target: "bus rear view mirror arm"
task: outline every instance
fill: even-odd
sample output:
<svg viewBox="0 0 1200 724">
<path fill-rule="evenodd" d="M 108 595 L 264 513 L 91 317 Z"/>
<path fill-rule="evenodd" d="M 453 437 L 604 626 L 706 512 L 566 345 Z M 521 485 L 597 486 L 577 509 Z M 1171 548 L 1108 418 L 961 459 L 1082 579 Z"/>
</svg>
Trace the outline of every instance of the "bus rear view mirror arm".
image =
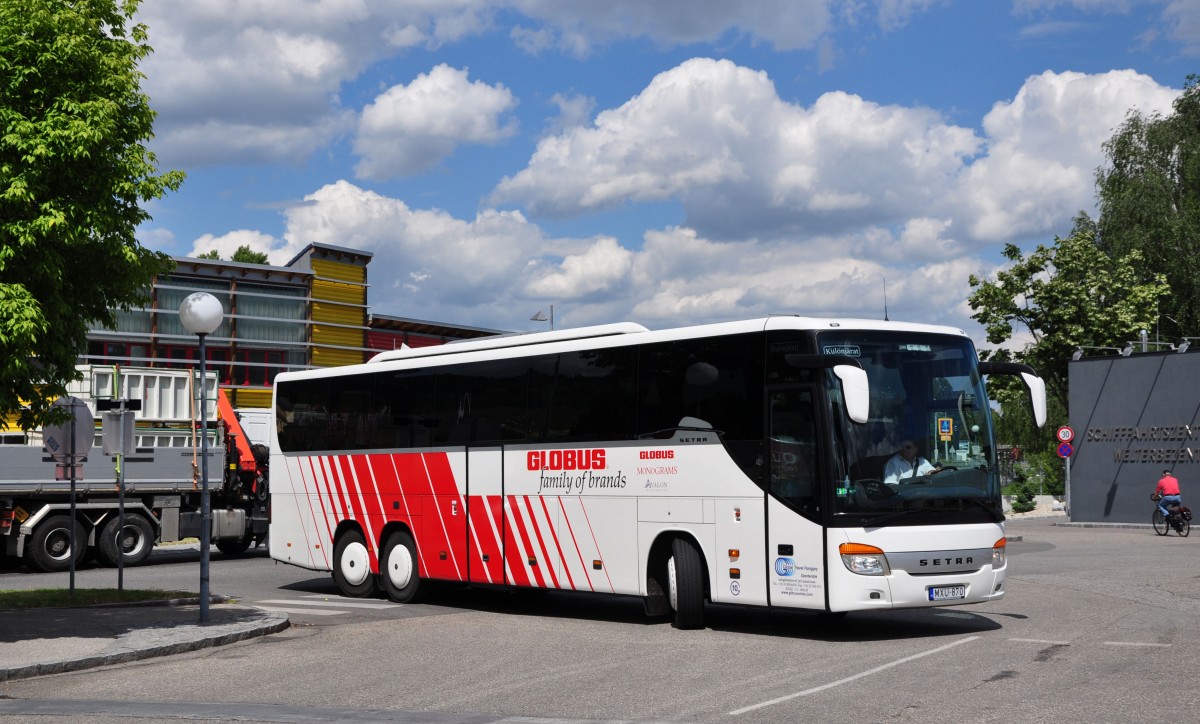
<svg viewBox="0 0 1200 724">
<path fill-rule="evenodd" d="M 1047 417 L 1045 384 L 1043 379 L 1039 377 L 1033 368 L 1025 364 L 1010 362 L 986 362 L 979 362 L 979 372 L 983 375 L 997 374 L 1010 375 L 1020 375 L 1029 390 L 1036 424 L 1039 428 L 1044 425 Z"/>
</svg>

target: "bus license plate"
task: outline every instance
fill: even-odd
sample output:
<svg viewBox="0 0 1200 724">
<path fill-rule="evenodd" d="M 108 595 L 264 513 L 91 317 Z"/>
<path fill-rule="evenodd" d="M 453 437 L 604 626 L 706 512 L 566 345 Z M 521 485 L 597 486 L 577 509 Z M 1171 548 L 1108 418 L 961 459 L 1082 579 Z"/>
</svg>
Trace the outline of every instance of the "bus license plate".
<svg viewBox="0 0 1200 724">
<path fill-rule="evenodd" d="M 929 601 L 946 601 L 966 598 L 966 585 L 955 585 L 951 586 L 930 587 L 928 590 Z"/>
</svg>

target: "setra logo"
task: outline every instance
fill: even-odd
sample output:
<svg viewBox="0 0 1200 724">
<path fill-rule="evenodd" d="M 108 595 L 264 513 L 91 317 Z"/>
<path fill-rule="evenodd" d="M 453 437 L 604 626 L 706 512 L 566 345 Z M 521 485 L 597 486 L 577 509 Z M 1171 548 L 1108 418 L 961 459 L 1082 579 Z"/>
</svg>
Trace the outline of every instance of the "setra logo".
<svg viewBox="0 0 1200 724">
<path fill-rule="evenodd" d="M 793 559 L 786 557 L 779 557 L 775 562 L 775 570 L 778 575 L 782 577 L 790 577 L 795 575 L 796 567 L 795 561 Z"/>
</svg>

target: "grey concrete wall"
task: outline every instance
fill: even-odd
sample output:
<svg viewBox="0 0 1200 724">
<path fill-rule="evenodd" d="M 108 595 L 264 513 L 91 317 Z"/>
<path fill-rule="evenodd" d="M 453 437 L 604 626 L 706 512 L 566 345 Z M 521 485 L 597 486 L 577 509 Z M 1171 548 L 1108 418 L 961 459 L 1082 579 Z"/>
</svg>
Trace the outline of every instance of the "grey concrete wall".
<svg viewBox="0 0 1200 724">
<path fill-rule="evenodd" d="M 1168 352 L 1086 358 L 1069 363 L 1069 417 L 1075 436 L 1070 472 L 1070 517 L 1072 521 L 1097 522 L 1149 523 L 1154 504 L 1148 499 L 1164 469 L 1171 469 L 1180 480 L 1185 505 L 1200 498 L 1200 350 L 1186 353 Z"/>
</svg>

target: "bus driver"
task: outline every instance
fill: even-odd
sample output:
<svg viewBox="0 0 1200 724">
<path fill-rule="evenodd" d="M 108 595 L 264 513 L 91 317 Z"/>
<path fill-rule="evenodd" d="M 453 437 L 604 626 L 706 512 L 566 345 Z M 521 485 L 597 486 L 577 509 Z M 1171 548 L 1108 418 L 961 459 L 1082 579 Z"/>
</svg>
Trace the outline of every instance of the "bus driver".
<svg viewBox="0 0 1200 724">
<path fill-rule="evenodd" d="M 918 454 L 917 446 L 913 440 L 907 439 L 902 442 L 900 449 L 887 463 L 884 470 L 884 483 L 890 485 L 899 484 L 905 479 L 933 474 L 939 471 L 940 467 L 932 464 L 926 459 Z"/>
</svg>

